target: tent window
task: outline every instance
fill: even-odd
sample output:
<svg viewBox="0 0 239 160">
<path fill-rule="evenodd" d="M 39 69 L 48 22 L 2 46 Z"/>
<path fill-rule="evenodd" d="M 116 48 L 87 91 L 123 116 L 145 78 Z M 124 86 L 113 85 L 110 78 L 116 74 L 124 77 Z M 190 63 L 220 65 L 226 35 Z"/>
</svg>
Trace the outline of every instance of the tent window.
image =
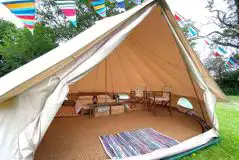
<svg viewBox="0 0 239 160">
<path fill-rule="evenodd" d="M 193 105 L 191 103 L 187 98 L 182 97 L 180 98 L 179 99 L 177 103 L 179 106 L 185 108 L 183 109 L 188 109 L 192 110 L 193 109 Z"/>
</svg>

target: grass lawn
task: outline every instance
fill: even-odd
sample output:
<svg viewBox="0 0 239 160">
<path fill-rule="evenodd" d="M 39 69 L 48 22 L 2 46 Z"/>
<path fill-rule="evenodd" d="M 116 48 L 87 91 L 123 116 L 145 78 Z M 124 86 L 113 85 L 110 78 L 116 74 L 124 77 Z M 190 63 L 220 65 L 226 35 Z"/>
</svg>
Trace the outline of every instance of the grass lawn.
<svg viewBox="0 0 239 160">
<path fill-rule="evenodd" d="M 224 103 L 218 103 L 217 106 L 216 111 L 219 122 L 220 143 L 209 147 L 195 153 L 189 156 L 183 158 L 183 160 L 239 160 L 239 96 L 229 96 L 228 99 L 232 102 Z"/>
</svg>

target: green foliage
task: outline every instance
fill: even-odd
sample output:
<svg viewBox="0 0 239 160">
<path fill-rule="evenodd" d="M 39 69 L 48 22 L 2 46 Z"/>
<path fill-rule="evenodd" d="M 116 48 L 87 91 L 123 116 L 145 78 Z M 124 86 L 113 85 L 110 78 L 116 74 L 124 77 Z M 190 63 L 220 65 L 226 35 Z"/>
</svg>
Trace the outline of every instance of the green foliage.
<svg viewBox="0 0 239 160">
<path fill-rule="evenodd" d="M 9 36 L 10 33 L 15 33 L 16 31 L 16 27 L 13 23 L 6 21 L 2 19 L 0 19 L 0 44 L 4 43 L 2 42 L 4 37 Z"/>
<path fill-rule="evenodd" d="M 95 24 L 95 21 L 102 19 L 94 10 L 90 4 L 88 0 L 81 0 L 77 1 L 77 27 L 73 27 L 70 22 L 67 22 L 65 17 L 57 6 L 54 0 L 48 0 L 44 1 L 40 1 L 39 9 L 37 12 L 37 21 L 40 23 L 36 25 L 34 30 L 32 34 L 27 28 L 21 29 L 17 28 L 14 24 L 0 19 L 0 77 L 17 68 L 40 56 L 54 48 L 59 44 L 70 39 L 89 28 L 90 27 Z M 120 13 L 116 8 L 116 3 L 112 2 L 106 1 L 107 13 L 108 18 L 109 17 Z"/>
<path fill-rule="evenodd" d="M 59 42 L 63 42 L 68 40 L 72 38 L 89 28 L 95 24 L 95 21 L 102 19 L 94 10 L 93 8 L 87 0 L 80 0 L 76 1 L 77 9 L 76 18 L 77 16 L 77 27 L 73 27 L 70 22 L 67 22 L 66 19 L 54 1 L 51 0 L 41 1 L 41 7 L 37 12 L 41 20 L 43 25 L 49 26 L 54 29 L 55 32 L 57 36 L 57 41 Z M 118 14 L 120 13 L 116 8 L 116 3 L 114 2 L 106 1 L 107 17 L 113 16 Z"/>
<path fill-rule="evenodd" d="M 35 27 L 33 34 L 27 29 L 26 28 L 22 29 L 19 29 L 15 28 L 15 32 L 8 33 L 7 35 L 3 36 L 2 44 L 0 46 L 0 54 L 2 57 L 2 63 L 0 63 L 0 77 L 9 72 L 15 69 L 36 58 L 42 55 L 57 46 L 56 41 L 56 37 L 54 32 L 51 28 L 42 26 L 42 25 L 37 24 Z"/>
<path fill-rule="evenodd" d="M 38 24 L 36 24 L 33 34 L 27 29 L 22 29 L 16 28 L 14 24 L 7 22 L 3 20 L 0 20 L 0 77 L 15 69 L 40 56 L 54 48 L 59 44 L 57 43 L 62 43 L 72 38 L 94 25 L 96 21 L 102 19 L 94 10 L 90 4 L 88 0 L 76 0 L 77 12 L 77 27 L 72 26 L 71 22 L 67 22 L 66 18 L 56 4 L 54 0 L 45 0 L 43 1 L 39 1 L 37 13 L 36 17 Z M 120 13 L 116 6 L 116 2 L 106 1 L 107 17 L 116 15 Z M 133 8 L 136 5 L 126 0 L 126 8 L 129 9 Z"/>
<path fill-rule="evenodd" d="M 136 6 L 137 5 L 130 0 L 125 0 L 125 6 L 126 10 L 132 9 L 132 8 Z M 142 0 L 142 2 L 143 2 L 143 1 Z"/>
<path fill-rule="evenodd" d="M 239 95 L 239 70 L 235 70 L 235 71 L 224 72 L 222 75 L 222 79 L 218 80 L 217 81 L 218 85 L 221 87 L 225 94 L 230 95 Z"/>
<path fill-rule="evenodd" d="M 225 64 L 224 60 L 220 57 L 216 57 L 212 56 L 210 57 L 208 57 L 204 63 L 204 64 L 208 70 L 214 77 L 217 81 L 220 81 L 223 77 L 223 73 L 226 72 L 226 69 L 224 65 Z"/>
<path fill-rule="evenodd" d="M 225 66 L 225 61 L 220 57 L 209 57 L 204 63 L 204 64 L 209 71 L 213 76 L 217 83 L 224 92 L 225 94 L 230 95 L 239 95 L 239 70 L 226 70 Z"/>
</svg>

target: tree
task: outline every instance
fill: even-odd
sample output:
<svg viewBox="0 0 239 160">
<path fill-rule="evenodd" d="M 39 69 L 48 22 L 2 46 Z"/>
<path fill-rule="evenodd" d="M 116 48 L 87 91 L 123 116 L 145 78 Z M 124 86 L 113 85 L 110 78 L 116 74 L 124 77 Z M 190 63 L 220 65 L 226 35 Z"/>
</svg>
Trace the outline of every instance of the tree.
<svg viewBox="0 0 239 160">
<path fill-rule="evenodd" d="M 223 78 L 219 81 L 217 82 L 218 84 L 227 95 L 239 95 L 239 70 L 233 70 L 235 71 L 231 71 L 225 72 L 223 74 Z"/>
<path fill-rule="evenodd" d="M 227 70 L 224 65 L 226 65 L 225 64 L 224 60 L 220 57 L 209 57 L 204 63 L 204 64 L 214 78 L 217 83 L 224 92 L 225 93 L 228 95 L 238 95 L 239 93 L 239 70 Z"/>
<path fill-rule="evenodd" d="M 26 28 L 23 29 L 15 28 L 15 32 L 12 32 L 7 34 L 3 36 L 2 44 L 0 46 L 0 54 L 2 57 L 2 63 L 0 63 L 0 77 L 13 70 L 40 56 L 57 46 L 55 33 L 54 32 L 51 28 L 43 26 L 39 24 L 37 24 L 34 29 L 33 34 Z"/>
<path fill-rule="evenodd" d="M 4 44 L 3 43 L 3 38 L 10 35 L 9 34 L 9 33 L 13 33 L 16 32 L 16 27 L 13 23 L 6 21 L 2 19 L 0 19 L 0 45 Z M 0 55 L 0 67 L 3 62 L 3 58 L 1 54 Z"/>
<path fill-rule="evenodd" d="M 8 36 L 10 33 L 15 32 L 16 32 L 16 27 L 13 23 L 6 21 L 2 19 L 0 19 L 0 44 L 2 44 L 3 38 L 4 36 Z"/>
<path fill-rule="evenodd" d="M 204 63 L 204 64 L 208 70 L 213 76 L 216 81 L 219 81 L 223 79 L 223 75 L 226 71 L 225 64 L 224 60 L 220 57 L 214 57 L 212 54 L 212 56 L 206 59 Z"/>
<path fill-rule="evenodd" d="M 39 9 L 37 12 L 38 16 L 38 20 L 41 21 L 42 24 L 50 27 L 53 28 L 56 33 L 58 42 L 63 42 L 68 40 L 72 38 L 90 27 L 95 24 L 95 21 L 102 19 L 94 10 L 90 4 L 89 1 L 85 0 L 80 0 L 76 1 L 77 10 L 76 14 L 77 20 L 77 27 L 73 27 L 70 22 L 66 22 L 66 18 L 60 10 L 54 0 L 47 0 L 45 1 L 41 1 Z M 112 16 L 120 13 L 117 9 L 116 4 L 115 2 L 106 1 L 107 17 Z"/>
<path fill-rule="evenodd" d="M 54 0 L 47 0 L 41 1 L 38 5 L 37 16 L 37 22 L 38 22 L 35 26 L 33 33 L 32 33 L 26 28 L 22 29 L 18 28 L 13 24 L 0 19 L 0 77 L 15 69 L 40 56 L 55 48 L 58 44 L 68 40 L 87 29 L 96 23 L 94 22 L 101 19 L 101 18 L 93 9 L 87 0 L 78 0 L 76 4 L 77 4 L 77 27 L 73 27 L 70 22 L 67 22 L 65 17 L 57 6 Z M 107 12 L 107 16 L 112 16 L 120 13 L 116 6 L 115 2 L 106 1 Z M 134 5 L 128 5 L 129 8 Z"/>
<path fill-rule="evenodd" d="M 219 31 L 214 31 L 208 34 L 207 37 L 209 38 L 215 43 L 219 45 L 226 46 L 234 48 L 238 51 L 239 51 L 239 0 L 225 0 L 227 7 L 226 6 L 225 10 L 220 10 L 216 8 L 216 2 L 215 4 L 214 0 L 208 0 L 208 4 L 207 8 L 208 8 L 210 12 L 215 13 L 215 16 L 212 17 L 211 22 L 217 25 L 220 29 Z"/>
</svg>

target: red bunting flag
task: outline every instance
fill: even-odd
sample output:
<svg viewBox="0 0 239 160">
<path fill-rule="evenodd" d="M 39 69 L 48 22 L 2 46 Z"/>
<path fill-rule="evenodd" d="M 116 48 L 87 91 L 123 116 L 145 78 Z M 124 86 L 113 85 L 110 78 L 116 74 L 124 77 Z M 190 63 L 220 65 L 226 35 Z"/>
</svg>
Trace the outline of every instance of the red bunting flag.
<svg viewBox="0 0 239 160">
<path fill-rule="evenodd" d="M 176 13 L 174 16 L 176 20 L 176 21 L 180 21 L 183 20 L 179 17 L 181 16 L 178 16 Z"/>
<path fill-rule="evenodd" d="M 208 46 L 209 44 L 209 43 L 205 38 L 204 41 Z"/>
</svg>

